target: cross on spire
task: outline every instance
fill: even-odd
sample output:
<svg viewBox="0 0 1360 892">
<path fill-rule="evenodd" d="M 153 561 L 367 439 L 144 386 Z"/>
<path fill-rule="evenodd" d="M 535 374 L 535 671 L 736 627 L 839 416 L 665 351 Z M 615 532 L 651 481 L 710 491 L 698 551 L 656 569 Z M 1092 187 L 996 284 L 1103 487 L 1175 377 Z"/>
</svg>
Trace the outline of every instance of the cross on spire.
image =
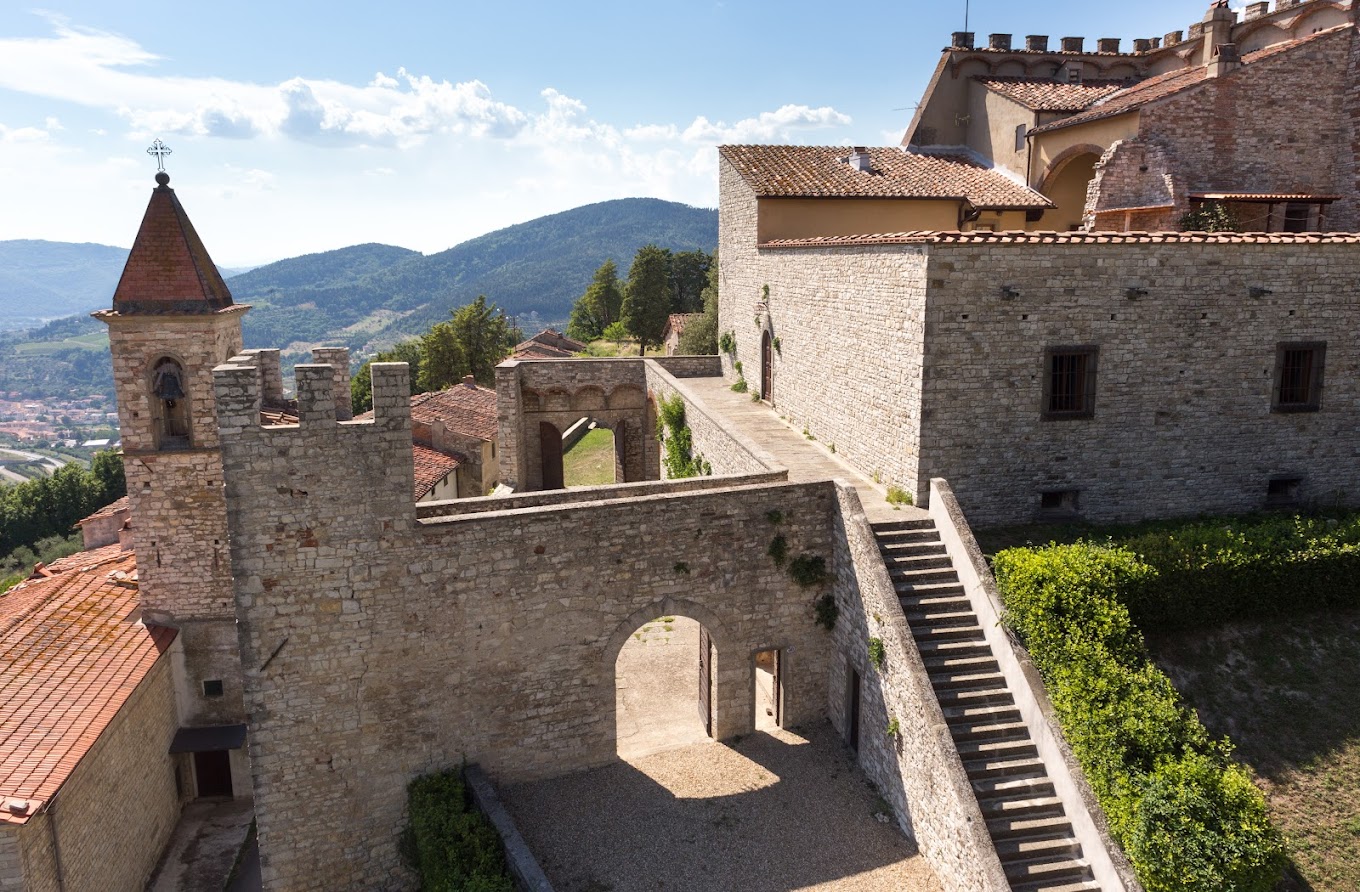
<svg viewBox="0 0 1360 892">
<path fill-rule="evenodd" d="M 157 158 L 158 171 L 162 172 L 165 170 L 164 163 L 164 156 L 172 154 L 172 150 L 159 139 L 155 139 L 151 147 L 146 150 L 149 155 L 153 155 Z"/>
</svg>

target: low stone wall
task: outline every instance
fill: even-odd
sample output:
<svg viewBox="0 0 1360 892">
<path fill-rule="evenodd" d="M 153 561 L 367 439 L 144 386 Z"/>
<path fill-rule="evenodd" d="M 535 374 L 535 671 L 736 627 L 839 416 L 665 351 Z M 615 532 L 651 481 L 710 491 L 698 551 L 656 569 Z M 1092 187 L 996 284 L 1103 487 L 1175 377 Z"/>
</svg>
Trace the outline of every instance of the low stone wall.
<svg viewBox="0 0 1360 892">
<path fill-rule="evenodd" d="M 498 497 L 484 497 L 416 503 L 417 516 L 422 520 L 548 506 L 585 504 L 655 495 L 685 493 L 782 482 L 787 481 L 787 470 L 780 469 L 750 474 L 702 477 L 628 484 L 615 484 L 529 493 Z"/>
<path fill-rule="evenodd" d="M 672 374 L 656 360 L 648 360 L 646 364 L 646 378 L 648 391 L 658 402 L 679 395 L 686 405 L 686 424 L 692 432 L 693 454 L 706 460 L 711 466 L 715 475 L 763 473 L 780 468 L 778 461 L 758 444 L 729 426 L 720 414 L 711 413 L 700 398 L 681 380 Z"/>
<path fill-rule="evenodd" d="M 1027 654 L 1001 623 L 1002 608 L 996 583 L 947 480 L 931 479 L 930 513 L 1014 699 L 1065 810 L 1097 882 L 1105 892 L 1143 892 L 1134 871 L 1123 852 L 1110 835 L 1106 818 L 1069 746 L 1064 739 L 1042 682 Z"/>
<path fill-rule="evenodd" d="M 723 373 L 720 356 L 710 355 L 682 356 L 652 357 L 648 360 L 659 365 L 676 378 L 705 377 L 720 377 Z"/>
<path fill-rule="evenodd" d="M 511 814 L 504 807 L 491 781 L 477 765 L 469 765 L 464 770 L 464 778 L 475 805 L 491 822 L 500 836 L 504 847 L 508 867 L 520 892 L 555 892 L 553 887 L 517 827 Z"/>
<path fill-rule="evenodd" d="M 856 491 L 846 483 L 837 482 L 839 509 L 834 567 L 839 615 L 835 632 L 836 656 L 832 664 L 829 711 L 840 732 L 848 738 L 851 669 L 861 677 L 859 764 L 894 811 L 901 828 L 917 842 L 947 892 L 1009 892 L 1010 887 L 912 635 Z M 870 638 L 882 640 L 886 655 L 882 667 L 874 667 L 867 652 Z M 887 733 L 892 720 L 897 722 L 897 736 Z"/>
</svg>

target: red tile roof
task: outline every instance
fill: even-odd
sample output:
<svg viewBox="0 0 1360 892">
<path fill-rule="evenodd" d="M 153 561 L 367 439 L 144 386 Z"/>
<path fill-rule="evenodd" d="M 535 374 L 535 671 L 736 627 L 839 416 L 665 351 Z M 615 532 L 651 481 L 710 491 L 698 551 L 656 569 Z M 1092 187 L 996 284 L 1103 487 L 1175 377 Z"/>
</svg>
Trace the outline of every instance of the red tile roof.
<svg viewBox="0 0 1360 892">
<path fill-rule="evenodd" d="M 1206 65 L 1197 65 L 1187 68 L 1179 69 L 1150 78 L 1117 93 L 1079 114 L 1035 128 L 1030 133 L 1039 134 L 1132 112 L 1148 104 L 1202 85 L 1209 80 Z M 1283 42 L 1244 56 L 1241 63 L 1245 66 L 1294 50 L 1313 41 L 1336 35 L 1354 27 L 1351 23 L 1332 27 L 1298 39 Z"/>
<path fill-rule="evenodd" d="M 692 320 L 701 317 L 703 313 L 689 313 L 685 314 L 669 314 L 662 336 L 663 340 L 673 331 L 677 336 L 682 334 L 687 324 Z"/>
<path fill-rule="evenodd" d="M 176 633 L 170 628 L 144 626 L 132 616 L 139 604 L 137 589 L 126 579 L 135 569 L 135 559 L 129 551 L 120 559 L 95 568 L 22 583 L 0 597 L 0 800 L 29 802 L 27 813 L 19 816 L 6 807 L 0 810 L 0 823 L 23 824 L 45 802 L 51 799 L 173 641 Z"/>
<path fill-rule="evenodd" d="M 158 174 L 158 186 L 154 190 L 113 298 L 113 310 L 121 314 L 201 314 L 221 311 L 233 305 L 230 292 L 169 184 L 169 176 Z"/>
<path fill-rule="evenodd" d="M 845 162 L 849 148 L 840 146 L 730 145 L 718 148 L 723 157 L 734 166 L 759 197 L 854 198 L 875 198 L 965 200 L 980 208 L 1049 208 L 1055 206 L 1045 197 L 986 164 L 975 155 L 962 151 L 927 151 L 897 147 L 869 148 L 871 171 L 859 171 Z"/>
<path fill-rule="evenodd" d="M 50 576 L 69 571 L 91 569 L 113 560 L 118 560 L 131 553 L 116 542 L 101 547 L 77 552 L 42 566 L 41 571 L 35 570 L 34 578 L 42 576 Z"/>
<path fill-rule="evenodd" d="M 546 329 L 517 345 L 511 353 L 510 359 L 547 359 L 569 358 L 586 350 L 586 345 L 553 329 Z"/>
<path fill-rule="evenodd" d="M 496 391 L 471 383 L 464 382 L 442 390 L 411 396 L 411 412 L 413 421 L 424 423 L 442 422 L 446 429 L 456 433 L 490 442 L 495 441 L 498 430 L 498 423 Z"/>
<path fill-rule="evenodd" d="M 74 526 L 78 527 L 88 522 L 95 520 L 113 516 L 119 512 L 129 510 L 130 505 L 128 496 L 125 495 L 75 523 Z"/>
<path fill-rule="evenodd" d="M 1071 83 L 1050 78 L 1010 76 L 977 76 L 973 79 L 992 91 L 1033 111 L 1080 111 L 1128 86 L 1124 80 L 1107 80 L 1089 79 L 1079 83 Z"/>
<path fill-rule="evenodd" d="M 761 244 L 761 248 L 778 249 L 875 246 L 902 244 L 1144 244 L 1167 243 L 1258 244 L 1360 244 L 1360 233 L 1335 232 L 1330 233 L 1144 232 L 1091 232 L 1013 231 L 989 232 L 914 231 L 910 232 L 774 240 Z"/>
<path fill-rule="evenodd" d="M 415 469 L 414 482 L 414 498 L 418 501 L 436 487 L 445 477 L 463 464 L 463 457 L 429 448 L 419 444 L 413 444 L 414 465 Z"/>
</svg>

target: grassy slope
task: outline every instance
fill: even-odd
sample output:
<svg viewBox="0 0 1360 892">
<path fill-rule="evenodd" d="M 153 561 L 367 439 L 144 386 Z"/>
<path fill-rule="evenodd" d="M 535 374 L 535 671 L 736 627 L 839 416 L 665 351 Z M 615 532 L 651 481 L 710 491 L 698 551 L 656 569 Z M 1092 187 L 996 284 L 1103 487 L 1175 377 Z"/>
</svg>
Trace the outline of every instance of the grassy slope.
<svg viewBox="0 0 1360 892">
<path fill-rule="evenodd" d="M 1155 659 L 1197 711 L 1212 733 L 1230 735 L 1238 747 L 1238 756 L 1255 770 L 1268 799 L 1271 818 L 1285 835 L 1293 865 L 1282 891 L 1351 892 L 1360 888 L 1360 610 L 1345 614 L 1304 616 L 1288 621 L 1234 624 L 1212 633 L 1158 636 L 1149 640 Z"/>
<path fill-rule="evenodd" d="M 570 450 L 563 455 L 564 479 L 567 487 L 615 484 L 615 469 L 614 438 L 612 432 L 605 428 L 597 428 L 588 433 Z"/>
</svg>

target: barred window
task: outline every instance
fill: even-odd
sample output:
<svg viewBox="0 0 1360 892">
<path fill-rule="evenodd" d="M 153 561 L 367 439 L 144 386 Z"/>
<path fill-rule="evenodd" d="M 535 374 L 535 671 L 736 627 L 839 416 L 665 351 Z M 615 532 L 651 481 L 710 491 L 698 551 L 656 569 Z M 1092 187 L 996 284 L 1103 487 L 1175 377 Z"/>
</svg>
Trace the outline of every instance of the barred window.
<svg viewBox="0 0 1360 892">
<path fill-rule="evenodd" d="M 1092 417 L 1094 411 L 1098 350 L 1096 346 L 1051 347 L 1045 351 L 1044 372 L 1043 417 L 1049 420 Z"/>
<path fill-rule="evenodd" d="M 1277 351 L 1272 410 L 1278 412 L 1318 411 L 1320 407 L 1325 349 L 1325 342 L 1283 343 L 1277 345 Z"/>
</svg>

